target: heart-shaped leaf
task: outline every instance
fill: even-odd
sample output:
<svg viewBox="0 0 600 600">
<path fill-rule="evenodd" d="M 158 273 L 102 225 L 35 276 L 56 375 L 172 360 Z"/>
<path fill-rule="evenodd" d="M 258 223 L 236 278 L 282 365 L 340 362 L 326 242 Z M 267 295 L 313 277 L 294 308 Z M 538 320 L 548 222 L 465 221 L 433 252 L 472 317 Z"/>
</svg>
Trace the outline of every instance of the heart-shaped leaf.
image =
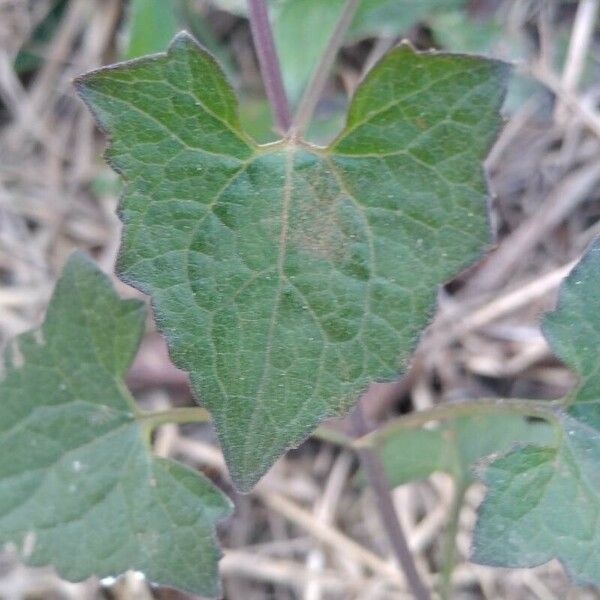
<svg viewBox="0 0 600 600">
<path fill-rule="evenodd" d="M 7 371 L 0 388 L 0 543 L 14 543 L 27 563 L 34 566 L 52 564 L 63 577 L 75 582 L 91 576 L 117 575 L 128 569 L 142 570 L 152 581 L 212 597 L 218 593 L 217 560 L 220 554 L 215 542 L 214 523 L 230 514 L 231 504 L 206 478 L 176 462 L 151 456 L 143 415 L 137 410 L 121 379 L 136 352 L 143 329 L 145 312 L 140 301 L 120 300 L 105 277 L 84 256 L 75 254 L 68 262 L 49 306 L 45 322 L 40 329 L 20 336 L 7 351 Z"/>
<path fill-rule="evenodd" d="M 175 364 L 188 372 L 199 399 L 211 410 L 230 471 L 238 489 L 248 490 L 286 449 L 300 443 L 322 419 L 346 412 L 370 381 L 396 377 L 403 369 L 416 340 L 433 310 L 437 285 L 477 258 L 488 238 L 486 210 L 487 192 L 481 163 L 499 128 L 506 64 L 474 57 L 415 52 L 406 45 L 395 49 L 373 69 L 354 95 L 345 129 L 329 148 L 319 148 L 292 138 L 259 147 L 239 128 L 235 96 L 212 58 L 183 33 L 175 38 L 167 53 L 95 71 L 77 80 L 79 91 L 111 138 L 108 160 L 127 182 L 120 212 L 125 228 L 118 268 L 121 278 L 152 296 L 159 326 L 166 335 Z"/>
</svg>

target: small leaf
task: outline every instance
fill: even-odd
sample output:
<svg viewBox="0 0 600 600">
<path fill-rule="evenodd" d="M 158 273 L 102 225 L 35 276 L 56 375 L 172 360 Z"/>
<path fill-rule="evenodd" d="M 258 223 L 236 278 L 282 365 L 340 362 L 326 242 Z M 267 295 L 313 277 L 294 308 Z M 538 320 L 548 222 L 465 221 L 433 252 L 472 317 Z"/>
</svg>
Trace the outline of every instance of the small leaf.
<svg viewBox="0 0 600 600">
<path fill-rule="evenodd" d="M 372 380 L 394 378 L 403 369 L 416 340 L 433 310 L 437 285 L 477 258 L 487 240 L 486 189 L 481 163 L 497 131 L 507 68 L 505 64 L 474 57 L 416 53 L 406 45 L 393 50 L 367 77 L 353 98 L 345 130 L 328 149 L 292 140 L 257 147 L 239 127 L 235 97 L 213 59 L 184 34 L 177 36 L 166 54 L 99 70 L 79 78 L 79 91 L 113 141 L 107 158 L 127 182 L 120 213 L 125 226 L 118 269 L 122 278 L 152 296 L 159 326 L 167 336 L 174 364 L 190 373 L 192 383 L 202 403 L 212 412 L 229 469 L 239 490 L 249 490 L 287 448 L 298 445 L 324 418 L 345 413 Z"/>
<path fill-rule="evenodd" d="M 530 446 L 510 453 L 491 464 L 483 476 L 489 490 L 480 510 L 474 541 L 474 560 L 484 564 L 515 567 L 536 566 L 557 557 L 577 582 L 600 585 L 600 302 L 598 292 L 600 288 L 600 239 L 590 249 L 562 285 L 557 310 L 547 316 L 544 323 L 544 333 L 558 357 L 579 374 L 580 382 L 571 398 L 569 410 L 556 413 L 561 436 L 558 446 Z"/>
<path fill-rule="evenodd" d="M 543 422 L 529 422 L 518 415 L 499 415 L 463 416 L 432 429 L 394 431 L 393 435 L 387 435 L 385 427 L 373 437 L 374 441 L 383 440 L 380 450 L 382 460 L 388 480 L 393 487 L 417 479 L 422 479 L 437 471 L 447 472 L 463 484 L 473 483 L 475 465 L 494 453 L 505 453 L 517 444 L 551 442 L 553 438 L 552 428 Z"/>
<path fill-rule="evenodd" d="M 84 256 L 76 254 L 69 260 L 49 305 L 45 322 L 40 329 L 20 336 L 7 351 L 7 373 L 0 385 L 0 543 L 14 543 L 27 563 L 34 566 L 53 564 L 60 574 L 73 582 L 92 576 L 118 575 L 128 569 L 142 570 L 152 581 L 206 595 L 218 594 L 217 565 L 219 554 L 215 541 L 214 523 L 230 514 L 230 503 L 206 478 L 178 463 L 151 456 L 139 414 L 121 380 L 137 349 L 143 329 L 145 312 L 140 301 L 120 300 L 105 277 Z"/>
</svg>

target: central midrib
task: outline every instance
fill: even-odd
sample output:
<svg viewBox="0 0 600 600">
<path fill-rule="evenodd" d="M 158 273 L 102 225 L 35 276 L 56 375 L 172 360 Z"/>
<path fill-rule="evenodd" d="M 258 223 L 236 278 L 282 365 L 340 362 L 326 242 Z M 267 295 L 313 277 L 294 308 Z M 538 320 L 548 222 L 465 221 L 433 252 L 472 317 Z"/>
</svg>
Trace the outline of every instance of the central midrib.
<svg viewBox="0 0 600 600">
<path fill-rule="evenodd" d="M 284 268 L 285 259 L 289 226 L 289 211 L 291 202 L 293 163 L 295 150 L 294 146 L 290 144 L 285 147 L 285 167 L 282 206 L 280 216 L 281 227 L 278 242 L 277 269 L 277 278 L 278 276 L 276 295 L 268 330 L 265 351 L 263 368 L 256 395 L 256 403 L 260 403 L 265 384 L 270 363 L 274 333 L 277 321 L 280 303 L 282 286 L 285 279 Z M 250 431 L 255 419 L 256 410 L 253 415 L 249 430 Z"/>
</svg>

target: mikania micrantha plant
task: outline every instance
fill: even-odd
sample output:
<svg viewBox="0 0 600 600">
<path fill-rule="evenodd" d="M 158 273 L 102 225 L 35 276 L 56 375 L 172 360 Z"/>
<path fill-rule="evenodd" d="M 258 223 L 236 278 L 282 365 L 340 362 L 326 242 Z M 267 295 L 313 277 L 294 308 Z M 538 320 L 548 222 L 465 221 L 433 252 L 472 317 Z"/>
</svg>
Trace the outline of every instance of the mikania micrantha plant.
<svg viewBox="0 0 600 600">
<path fill-rule="evenodd" d="M 302 442 L 324 418 L 346 414 L 369 383 L 401 375 L 419 334 L 433 311 L 437 286 L 477 258 L 487 245 L 486 184 L 481 164 L 499 129 L 507 66 L 481 57 L 416 52 L 405 44 L 391 51 L 366 77 L 352 98 L 344 131 L 325 149 L 294 138 L 260 147 L 240 127 L 234 93 L 213 58 L 184 33 L 175 38 L 166 52 L 94 71 L 77 79 L 77 90 L 111 140 L 106 158 L 126 183 L 119 211 L 124 227 L 117 272 L 122 279 L 149 295 L 175 365 L 187 371 L 199 402 L 210 411 L 235 487 L 247 492 L 282 453 Z M 0 390 L 0 542 L 15 544 L 28 565 L 52 564 L 68 580 L 114 575 L 133 568 L 142 571 L 153 581 L 211 597 L 219 594 L 214 523 L 230 514 L 231 503 L 209 480 L 181 464 L 152 456 L 148 434 L 156 422 L 136 406 L 122 380 L 139 344 L 145 312 L 139 302 L 119 299 L 107 279 L 90 261 L 77 254 L 70 259 L 58 283 L 42 327 L 15 340 L 6 351 L 6 371 Z M 577 582 L 600 584 L 600 356 L 600 244 L 595 244 L 563 284 L 558 308 L 544 320 L 545 335 L 558 357 L 578 373 L 580 384 L 563 402 L 534 403 L 531 414 L 549 422 L 543 433 L 528 429 L 526 402 L 500 426 L 517 429 L 496 448 L 466 448 L 477 432 L 477 404 L 461 426 L 465 465 L 499 449 L 504 452 L 482 472 L 488 489 L 475 532 L 474 559 L 489 565 L 534 566 L 557 556 Z M 423 472 L 405 473 L 401 462 L 389 460 L 389 444 L 402 443 L 406 430 L 392 428 L 373 439 L 392 481 L 406 481 L 439 469 L 456 472 L 432 458 Z M 425 454 L 439 442 L 433 429 L 422 447 Z"/>
</svg>

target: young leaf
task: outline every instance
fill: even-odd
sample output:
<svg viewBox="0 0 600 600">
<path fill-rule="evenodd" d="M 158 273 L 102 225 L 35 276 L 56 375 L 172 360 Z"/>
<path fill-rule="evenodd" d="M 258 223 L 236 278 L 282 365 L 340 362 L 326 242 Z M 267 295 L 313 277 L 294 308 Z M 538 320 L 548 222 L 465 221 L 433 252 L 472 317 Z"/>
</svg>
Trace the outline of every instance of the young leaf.
<svg viewBox="0 0 600 600">
<path fill-rule="evenodd" d="M 20 336 L 7 351 L 7 372 L 0 389 L 0 543 L 14 543 L 27 563 L 34 566 L 52 564 L 63 577 L 75 582 L 93 575 L 116 575 L 128 569 L 142 570 L 152 581 L 206 595 L 218 594 L 217 569 L 218 550 L 215 543 L 214 523 L 230 514 L 230 502 L 205 478 L 182 465 L 150 455 L 145 428 L 121 380 L 136 351 L 143 329 L 145 311 L 141 302 L 119 300 L 106 277 L 81 254 L 70 258 L 49 305 L 45 322 L 40 329 Z"/>
<path fill-rule="evenodd" d="M 118 269 L 122 278 L 152 296 L 159 326 L 167 336 L 174 364 L 188 371 L 199 398 L 212 411 L 224 453 L 237 488 L 247 491 L 286 449 L 300 443 L 322 419 L 346 412 L 370 381 L 395 377 L 402 369 L 434 306 L 436 286 L 476 258 L 487 241 L 486 186 L 481 163 L 499 127 L 506 64 L 474 57 L 416 53 L 406 45 L 393 50 L 367 77 L 354 96 L 344 132 L 326 149 L 292 139 L 257 147 L 239 127 L 235 96 L 212 58 L 183 33 L 175 38 L 166 54 L 97 70 L 77 80 L 79 91 L 113 141 L 107 158 L 128 183 L 120 209 L 125 228 Z"/>
<path fill-rule="evenodd" d="M 558 446 L 530 446 L 516 450 L 497 460 L 485 471 L 484 480 L 489 489 L 485 500 L 480 509 L 474 543 L 474 560 L 484 564 L 515 567 L 535 566 L 557 557 L 577 582 L 600 585 L 600 302 L 598 294 L 600 287 L 600 241 L 598 239 L 564 282 L 560 292 L 558 308 L 544 320 L 544 333 L 558 357 L 579 374 L 580 381 L 571 398 L 568 410 L 556 414 L 561 436 Z"/>
<path fill-rule="evenodd" d="M 387 436 L 385 427 L 375 435 L 374 441 L 383 440 L 380 450 L 381 457 L 389 483 L 395 486 L 417 479 L 422 479 L 437 471 L 447 472 L 465 484 L 472 483 L 474 475 L 473 469 L 481 461 L 492 454 L 508 452 L 515 444 L 536 443 L 551 443 L 553 439 L 553 429 L 544 422 L 528 422 L 519 415 L 475 415 L 468 417 L 461 417 L 441 425 L 435 429 L 424 429 L 397 431 Z"/>
</svg>

